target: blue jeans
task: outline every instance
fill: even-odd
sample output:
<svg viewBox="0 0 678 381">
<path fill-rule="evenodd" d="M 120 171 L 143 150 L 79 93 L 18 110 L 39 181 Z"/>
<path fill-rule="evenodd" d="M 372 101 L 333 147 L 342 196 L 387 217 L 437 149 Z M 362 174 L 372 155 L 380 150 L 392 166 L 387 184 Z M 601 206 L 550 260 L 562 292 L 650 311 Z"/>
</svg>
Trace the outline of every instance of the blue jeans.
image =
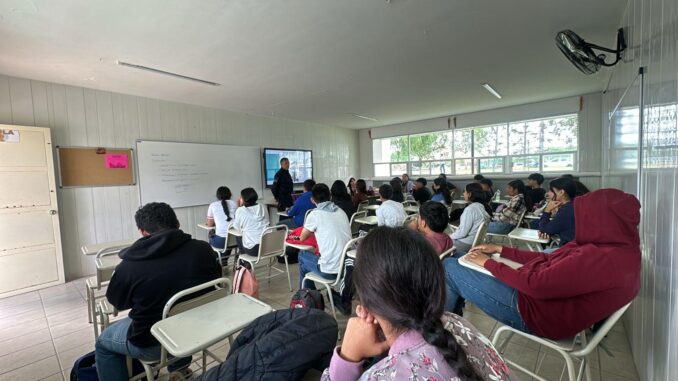
<svg viewBox="0 0 678 381">
<path fill-rule="evenodd" d="M 100 381 L 120 381 L 129 379 L 126 362 L 126 356 L 146 361 L 160 360 L 161 346 L 159 345 L 144 348 L 138 347 L 127 341 L 127 335 L 128 329 L 132 322 L 131 318 L 127 317 L 115 323 L 103 331 L 96 341 L 95 348 L 95 357 L 98 376 Z M 168 367 L 170 372 L 187 367 L 191 364 L 192 357 L 186 357 L 179 360 Z"/>
<path fill-rule="evenodd" d="M 226 239 L 227 238 L 216 235 L 215 235 L 209 238 L 209 244 L 213 247 L 219 249 L 223 249 L 226 243 Z"/>
<path fill-rule="evenodd" d="M 515 225 L 513 225 L 506 223 L 498 221 L 491 221 L 488 226 L 487 232 L 489 233 L 500 234 L 507 234 L 512 231 L 515 227 Z"/>
<path fill-rule="evenodd" d="M 335 280 L 337 275 L 338 274 L 329 274 L 321 272 L 319 267 L 318 262 L 319 257 L 313 253 L 309 251 L 300 251 L 298 256 L 300 280 L 300 288 L 316 289 L 314 282 L 307 280 L 304 284 L 303 280 L 305 275 L 310 272 L 316 273 L 329 280 Z"/>
<path fill-rule="evenodd" d="M 530 333 L 518 310 L 518 292 L 514 289 L 495 278 L 461 265 L 456 258 L 448 258 L 444 262 L 447 289 L 446 310 L 462 315 L 460 299 L 467 299 L 473 303 L 490 316 L 503 323 L 524 332 Z"/>
<path fill-rule="evenodd" d="M 288 227 L 291 231 L 291 229 L 295 229 L 297 226 L 295 222 L 294 218 L 286 218 L 278 221 L 278 225 L 284 225 Z"/>
</svg>

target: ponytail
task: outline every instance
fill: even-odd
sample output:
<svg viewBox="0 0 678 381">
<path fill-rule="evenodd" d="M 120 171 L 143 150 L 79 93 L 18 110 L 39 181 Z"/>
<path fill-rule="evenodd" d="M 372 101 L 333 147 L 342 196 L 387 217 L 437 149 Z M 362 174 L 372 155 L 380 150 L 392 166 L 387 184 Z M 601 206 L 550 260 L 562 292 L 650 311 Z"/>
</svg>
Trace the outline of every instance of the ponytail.
<svg viewBox="0 0 678 381">
<path fill-rule="evenodd" d="M 228 205 L 227 200 L 230 200 L 232 196 L 231 192 L 229 188 L 225 186 L 222 186 L 217 189 L 216 197 L 221 201 L 221 204 L 224 212 L 226 216 L 226 219 L 229 223 L 232 219 L 230 216 L 229 206 Z"/>
</svg>

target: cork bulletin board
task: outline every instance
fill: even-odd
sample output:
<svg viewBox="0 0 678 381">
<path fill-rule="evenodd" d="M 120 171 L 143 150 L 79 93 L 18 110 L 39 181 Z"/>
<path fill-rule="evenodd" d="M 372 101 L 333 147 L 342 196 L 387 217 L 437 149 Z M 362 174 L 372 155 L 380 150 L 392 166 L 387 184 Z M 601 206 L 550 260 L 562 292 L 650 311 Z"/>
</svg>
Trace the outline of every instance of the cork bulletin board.
<svg viewBox="0 0 678 381">
<path fill-rule="evenodd" d="M 93 147 L 56 147 L 57 153 L 59 173 L 59 187 L 88 187 L 111 186 L 130 186 L 136 184 L 134 169 L 134 158 L 133 149 Z"/>
</svg>

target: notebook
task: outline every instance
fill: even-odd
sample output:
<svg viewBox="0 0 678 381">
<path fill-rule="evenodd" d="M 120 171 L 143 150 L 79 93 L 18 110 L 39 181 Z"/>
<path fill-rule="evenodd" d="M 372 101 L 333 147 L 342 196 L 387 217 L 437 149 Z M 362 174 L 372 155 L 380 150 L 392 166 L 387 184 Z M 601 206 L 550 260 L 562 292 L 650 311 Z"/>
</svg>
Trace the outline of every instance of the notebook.
<svg viewBox="0 0 678 381">
<path fill-rule="evenodd" d="M 474 263 L 467 259 L 466 258 L 466 254 L 459 259 L 459 263 L 464 266 L 476 271 L 483 273 L 490 276 L 493 276 L 490 271 L 485 268 Z M 502 263 L 514 269 L 518 269 L 518 268 L 522 267 L 522 264 L 502 257 L 496 253 L 491 256 L 491 258 L 496 261 Z"/>
</svg>

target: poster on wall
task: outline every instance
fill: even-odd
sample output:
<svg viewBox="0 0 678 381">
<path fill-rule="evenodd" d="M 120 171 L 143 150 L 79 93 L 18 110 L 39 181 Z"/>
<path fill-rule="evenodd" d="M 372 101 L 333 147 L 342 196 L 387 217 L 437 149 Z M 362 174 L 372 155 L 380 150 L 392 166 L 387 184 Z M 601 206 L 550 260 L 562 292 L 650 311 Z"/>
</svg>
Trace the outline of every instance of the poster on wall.
<svg viewBox="0 0 678 381">
<path fill-rule="evenodd" d="M 5 129 L 0 129 L 0 143 L 19 143 L 20 141 L 20 134 L 19 130 Z"/>
</svg>

